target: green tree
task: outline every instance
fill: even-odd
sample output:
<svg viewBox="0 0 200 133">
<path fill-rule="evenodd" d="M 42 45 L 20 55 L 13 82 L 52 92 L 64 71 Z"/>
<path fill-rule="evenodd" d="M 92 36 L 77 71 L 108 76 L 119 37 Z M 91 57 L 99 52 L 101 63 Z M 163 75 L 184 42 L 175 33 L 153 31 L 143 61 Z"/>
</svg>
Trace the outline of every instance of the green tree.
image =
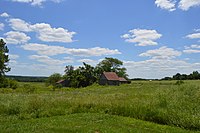
<svg viewBox="0 0 200 133">
<path fill-rule="evenodd" d="M 122 67 L 123 63 L 123 62 L 115 58 L 111 58 L 107 57 L 99 63 L 97 65 L 95 69 L 97 74 L 99 74 L 98 77 L 104 72 L 116 72 L 118 76 L 123 77 L 127 79 L 128 76 L 126 72 L 126 68 Z"/>
<path fill-rule="evenodd" d="M 83 62 L 83 66 L 80 67 L 75 70 L 71 71 L 69 72 L 71 73 L 67 73 L 69 74 L 65 76 L 69 78 L 67 79 L 70 80 L 70 86 L 75 88 L 84 87 L 91 85 L 95 82 L 96 82 L 96 75 L 94 69 L 95 68 L 90 65 Z M 66 70 L 64 70 L 68 72 L 69 69 L 68 68 L 70 67 L 66 67 Z"/>
<path fill-rule="evenodd" d="M 49 77 L 47 80 L 47 85 L 51 85 L 56 86 L 56 82 L 62 79 L 62 75 L 58 73 L 55 73 L 50 76 Z"/>
<path fill-rule="evenodd" d="M 65 68 L 65 72 L 64 70 L 65 74 L 63 77 L 65 79 L 70 80 L 72 78 L 74 71 L 74 67 L 70 65 L 67 65 Z"/>
<path fill-rule="evenodd" d="M 9 58 L 8 54 L 9 50 L 7 46 L 6 45 L 6 44 L 3 39 L 0 39 L 0 79 L 4 79 L 3 78 L 6 72 L 9 72 L 11 70 L 8 66 Z"/>
</svg>

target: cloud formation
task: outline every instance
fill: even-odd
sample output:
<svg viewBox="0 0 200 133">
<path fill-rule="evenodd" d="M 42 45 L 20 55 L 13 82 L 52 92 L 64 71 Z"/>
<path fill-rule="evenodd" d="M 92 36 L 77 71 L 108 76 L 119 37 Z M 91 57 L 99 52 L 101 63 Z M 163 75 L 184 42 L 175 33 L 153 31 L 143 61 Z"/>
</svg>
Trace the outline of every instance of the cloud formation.
<svg viewBox="0 0 200 133">
<path fill-rule="evenodd" d="M 2 23 L 0 23 L 0 30 L 4 30 L 4 24 Z"/>
<path fill-rule="evenodd" d="M 46 2 L 50 1 L 55 3 L 59 3 L 63 0 L 10 0 L 13 2 L 25 3 L 30 4 L 33 6 L 42 6 L 43 3 Z"/>
<path fill-rule="evenodd" d="M 200 6 L 200 0 L 178 0 L 180 1 L 174 0 L 155 0 L 155 4 L 162 9 L 169 10 L 167 11 L 172 11 L 176 10 L 176 6 L 177 4 L 177 8 L 178 8 L 185 11 L 189 10 L 190 8 Z"/>
<path fill-rule="evenodd" d="M 159 34 L 156 30 L 140 29 L 132 29 L 134 30 L 130 30 L 128 34 L 125 34 L 120 37 L 126 39 L 124 40 L 131 43 L 135 43 L 137 47 L 138 46 L 144 46 L 155 45 L 159 44 L 155 41 L 158 39 L 163 36 L 161 35 L 163 34 Z"/>
<path fill-rule="evenodd" d="M 173 11 L 176 10 L 175 3 L 175 1 L 169 0 L 155 0 L 155 5 L 156 3 L 157 7 L 161 7 L 159 8 L 167 10 L 169 11 Z"/>
<path fill-rule="evenodd" d="M 7 13 L 5 12 L 1 14 L 0 15 L 2 17 L 6 17 L 4 18 L 11 16 Z"/>
<path fill-rule="evenodd" d="M 31 24 L 24 21 L 24 20 L 16 18 L 13 18 L 9 20 L 10 25 L 13 30 L 25 32 L 36 32 L 37 34 L 38 39 L 45 42 L 61 42 L 66 43 L 73 42 L 73 35 L 77 33 L 73 32 L 71 32 L 66 29 L 62 28 L 52 28 L 50 24 L 42 23 Z"/>
<path fill-rule="evenodd" d="M 21 32 L 11 31 L 4 34 L 6 36 L 5 41 L 7 44 L 23 44 L 28 42 L 31 38 L 24 33 Z"/>
<path fill-rule="evenodd" d="M 180 0 L 178 8 L 179 7 L 181 9 L 186 11 L 190 9 L 191 7 L 200 6 L 200 0 Z"/>
<path fill-rule="evenodd" d="M 13 30 L 24 32 L 28 32 L 32 31 L 31 26 L 30 28 L 31 24 L 28 23 L 23 20 L 16 18 L 12 18 L 11 20 L 10 18 L 8 22 L 11 24 L 9 24 Z"/>
<path fill-rule="evenodd" d="M 183 50 L 183 52 L 189 54 L 200 53 L 200 45 L 194 44 L 190 46 L 188 47 L 189 46 L 185 46 L 185 50 Z"/>
<path fill-rule="evenodd" d="M 37 60 L 39 62 L 50 65 L 60 65 L 68 63 L 73 63 L 73 60 L 68 58 L 69 59 L 65 58 L 64 60 L 54 59 L 45 55 L 33 55 L 29 56 L 30 59 Z"/>
<path fill-rule="evenodd" d="M 59 46 L 50 46 L 45 44 L 29 43 L 31 44 L 27 44 L 20 46 L 25 50 L 34 51 L 38 53 L 40 55 L 52 56 L 62 54 L 67 54 L 75 56 L 85 56 L 83 57 L 95 56 L 110 55 L 121 54 L 117 49 L 113 50 L 111 50 L 107 48 L 94 47 L 94 48 L 83 49 L 67 48 Z"/>
<path fill-rule="evenodd" d="M 161 47 L 159 49 L 149 50 L 145 52 L 140 54 L 139 56 L 143 56 L 150 57 L 154 59 L 171 59 L 181 55 L 181 52 L 178 51 L 173 49 L 174 48 L 169 48 L 165 46 Z"/>
<path fill-rule="evenodd" d="M 177 59 L 176 57 L 179 57 L 181 54 L 181 52 L 173 49 L 174 48 L 168 48 L 164 46 L 165 47 L 158 48 L 160 49 L 149 50 L 145 52 L 140 54 L 139 56 L 149 57 L 151 58 L 146 60 L 140 61 L 124 61 L 124 66 L 126 67 L 130 77 L 135 78 L 162 78 L 167 76 L 171 76 L 179 72 L 180 73 L 184 73 L 188 74 L 195 70 L 199 71 L 200 69 L 200 63 L 190 63 L 184 60 Z M 195 45 L 191 47 L 200 47 Z"/>
<path fill-rule="evenodd" d="M 162 78 L 167 76 L 171 76 L 177 73 L 184 73 L 188 74 L 195 70 L 200 71 L 200 63 L 190 63 L 183 60 L 171 59 L 165 60 L 167 59 L 154 59 L 152 58 L 147 60 L 141 61 L 124 61 L 124 66 L 126 67 L 130 77 L 135 78 Z"/>
<path fill-rule="evenodd" d="M 192 33 L 194 34 L 190 34 L 186 36 L 187 38 L 192 39 L 200 39 L 200 33 Z"/>
</svg>

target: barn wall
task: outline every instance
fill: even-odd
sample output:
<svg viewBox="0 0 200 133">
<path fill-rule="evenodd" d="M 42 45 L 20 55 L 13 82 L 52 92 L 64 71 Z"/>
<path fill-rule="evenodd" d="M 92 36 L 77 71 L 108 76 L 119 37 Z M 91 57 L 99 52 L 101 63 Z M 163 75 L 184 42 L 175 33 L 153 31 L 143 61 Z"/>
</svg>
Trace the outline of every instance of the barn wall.
<svg viewBox="0 0 200 133">
<path fill-rule="evenodd" d="M 100 85 L 104 85 L 108 84 L 107 81 L 106 77 L 104 77 L 106 76 L 102 74 L 100 78 L 99 83 Z"/>
</svg>

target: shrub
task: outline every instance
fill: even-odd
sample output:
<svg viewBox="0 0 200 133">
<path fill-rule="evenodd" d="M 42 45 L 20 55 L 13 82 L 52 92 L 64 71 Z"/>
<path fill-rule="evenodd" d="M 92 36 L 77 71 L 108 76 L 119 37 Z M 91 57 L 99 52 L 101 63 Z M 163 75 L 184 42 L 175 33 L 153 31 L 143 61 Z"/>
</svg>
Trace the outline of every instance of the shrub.
<svg viewBox="0 0 200 133">
<path fill-rule="evenodd" d="M 9 80 L 9 87 L 13 89 L 17 89 L 18 88 L 18 84 L 17 81 L 13 80 Z"/>
<path fill-rule="evenodd" d="M 32 93 L 36 91 L 35 90 L 38 88 L 36 86 L 28 84 L 24 84 L 23 89 L 24 87 L 24 91 L 28 93 Z"/>
</svg>

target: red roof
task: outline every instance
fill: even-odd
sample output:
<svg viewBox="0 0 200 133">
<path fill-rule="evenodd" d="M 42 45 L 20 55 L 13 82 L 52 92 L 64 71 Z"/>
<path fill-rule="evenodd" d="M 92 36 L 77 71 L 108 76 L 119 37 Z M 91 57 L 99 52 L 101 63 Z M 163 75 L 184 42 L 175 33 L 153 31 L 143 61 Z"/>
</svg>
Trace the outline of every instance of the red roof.
<svg viewBox="0 0 200 133">
<path fill-rule="evenodd" d="M 107 79 L 108 80 L 115 80 L 119 81 L 119 79 L 118 75 L 114 72 L 103 72 L 103 73 Z"/>
<path fill-rule="evenodd" d="M 119 81 L 126 82 L 127 80 L 125 78 L 121 77 L 119 77 Z"/>
</svg>

